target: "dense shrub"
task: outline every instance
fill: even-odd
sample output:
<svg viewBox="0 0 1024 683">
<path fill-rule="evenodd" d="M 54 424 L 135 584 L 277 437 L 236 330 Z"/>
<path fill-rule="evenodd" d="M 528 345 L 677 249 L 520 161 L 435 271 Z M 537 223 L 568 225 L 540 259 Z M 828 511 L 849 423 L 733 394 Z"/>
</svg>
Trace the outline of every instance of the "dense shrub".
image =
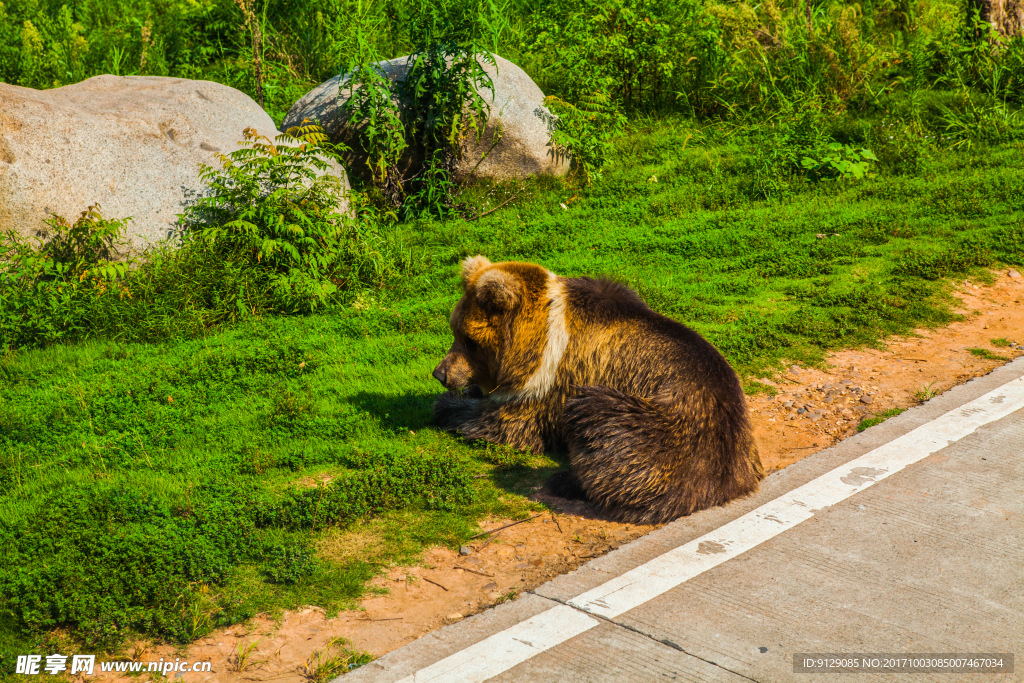
<svg viewBox="0 0 1024 683">
<path fill-rule="evenodd" d="M 0 236 L 0 325 L 0 348 L 42 345 L 83 336 L 93 323 L 96 299 L 107 297 L 123 298 L 129 292 L 126 285 L 129 263 L 111 261 L 125 245 L 120 239 L 128 221 L 102 219 L 99 205 L 90 206 L 72 225 L 56 214 L 44 222 L 49 230 L 40 234 L 35 245 L 12 231 Z"/>
</svg>

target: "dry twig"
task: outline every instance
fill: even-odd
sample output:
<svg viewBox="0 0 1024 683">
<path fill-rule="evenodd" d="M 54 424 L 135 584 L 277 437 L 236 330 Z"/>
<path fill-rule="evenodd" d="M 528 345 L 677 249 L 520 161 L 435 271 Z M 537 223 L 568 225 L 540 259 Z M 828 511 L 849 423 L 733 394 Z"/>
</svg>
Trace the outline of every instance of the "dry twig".
<svg viewBox="0 0 1024 683">
<path fill-rule="evenodd" d="M 478 215 L 472 218 L 467 219 L 467 221 L 473 221 L 493 213 L 503 207 L 510 202 L 516 199 L 518 195 L 514 193 L 513 195 L 494 208 Z"/>
<path fill-rule="evenodd" d="M 470 537 L 468 540 L 472 540 L 479 537 L 489 534 L 497 532 L 505 529 L 537 518 L 543 515 L 539 514 L 532 517 L 507 524 L 499 528 L 483 532 Z"/>
<path fill-rule="evenodd" d="M 425 577 L 420 577 L 424 580 L 441 588 L 447 592 L 449 589 L 440 583 L 429 578 Z"/>
<path fill-rule="evenodd" d="M 489 578 L 493 578 L 493 575 L 492 575 L 476 570 L 461 566 L 456 565 L 454 568 L 480 575 Z"/>
</svg>

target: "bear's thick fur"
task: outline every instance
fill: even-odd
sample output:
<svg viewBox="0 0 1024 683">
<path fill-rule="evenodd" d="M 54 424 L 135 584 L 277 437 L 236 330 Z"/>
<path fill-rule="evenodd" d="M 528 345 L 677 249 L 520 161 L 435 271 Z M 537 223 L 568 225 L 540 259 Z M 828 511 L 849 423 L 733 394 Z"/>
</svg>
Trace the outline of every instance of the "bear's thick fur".
<svg viewBox="0 0 1024 683">
<path fill-rule="evenodd" d="M 465 292 L 450 317 L 455 342 L 432 374 L 449 390 L 435 401 L 434 420 L 440 428 L 461 433 L 467 439 L 509 444 L 535 453 L 567 448 L 574 476 L 561 477 L 562 491 L 579 487 L 589 500 L 614 519 L 634 523 L 660 523 L 752 493 L 764 474 L 753 437 L 744 394 L 737 376 L 719 352 L 696 332 L 651 310 L 631 289 L 613 282 L 588 278 L 560 278 L 539 265 L 515 262 L 493 264 L 481 256 L 467 258 L 461 266 Z"/>
</svg>

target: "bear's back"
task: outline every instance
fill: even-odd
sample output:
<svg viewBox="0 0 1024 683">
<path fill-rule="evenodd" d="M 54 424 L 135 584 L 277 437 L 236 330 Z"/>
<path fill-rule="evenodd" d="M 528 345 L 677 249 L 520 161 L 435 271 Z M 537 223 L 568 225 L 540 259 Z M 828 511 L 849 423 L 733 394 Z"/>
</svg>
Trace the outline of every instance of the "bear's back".
<svg viewBox="0 0 1024 683">
<path fill-rule="evenodd" d="M 631 288 L 612 280 L 583 277 L 564 280 L 567 308 L 583 346 L 610 343 L 616 348 L 611 355 L 595 348 L 589 350 L 604 359 L 615 358 L 614 364 L 626 367 L 633 380 L 651 383 L 653 389 L 667 381 L 672 385 L 680 380 L 691 387 L 696 379 L 703 389 L 719 396 L 719 400 L 734 401 L 742 392 L 736 375 L 720 352 L 698 333 L 683 324 L 654 311 Z M 614 368 L 602 368 L 603 379 L 615 374 L 620 381 L 626 379 Z"/>
</svg>

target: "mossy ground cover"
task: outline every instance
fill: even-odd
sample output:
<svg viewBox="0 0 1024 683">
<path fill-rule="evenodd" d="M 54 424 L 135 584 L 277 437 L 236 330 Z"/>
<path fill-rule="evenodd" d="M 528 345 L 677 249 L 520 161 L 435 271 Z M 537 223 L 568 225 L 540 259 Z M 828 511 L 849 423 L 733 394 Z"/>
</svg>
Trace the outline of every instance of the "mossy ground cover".
<svg viewBox="0 0 1024 683">
<path fill-rule="evenodd" d="M 619 138 L 603 179 L 586 189 L 553 180 L 529 181 L 515 189 L 521 199 L 477 221 L 413 221 L 392 227 L 389 238 L 407 250 L 403 274 L 380 289 L 352 289 L 315 315 L 267 317 L 211 330 L 203 337 L 156 343 L 96 341 L 9 352 L 0 363 L 0 664 L 8 668 L 14 655 L 50 649 L 46 640 L 71 640 L 88 649 L 116 648 L 134 634 L 186 643 L 217 627 L 263 612 L 313 603 L 334 610 L 353 606 L 372 575 L 388 562 L 412 562 L 426 544 L 460 545 L 485 515 L 521 516 L 538 507 L 524 496 L 565 461 L 464 444 L 430 426 L 430 405 L 440 388 L 429 374 L 450 343 L 448 316 L 459 295 L 458 262 L 467 255 L 536 261 L 565 276 L 605 274 L 640 290 L 654 308 L 695 328 L 715 343 L 749 383 L 789 361 L 819 362 L 828 349 L 875 343 L 886 335 L 953 320 L 943 293 L 950 277 L 1000 263 L 1024 264 L 1024 191 L 1019 182 L 1021 144 L 933 152 L 913 174 L 899 175 L 884 158 L 877 177 L 856 181 L 807 179 L 789 174 L 767 194 L 762 180 L 771 132 L 702 126 L 669 117 L 636 122 Z M 317 554 L 325 535 L 358 525 L 377 531 L 371 552 Z M 493 188 L 481 186 L 469 197 L 484 204 Z"/>
</svg>

